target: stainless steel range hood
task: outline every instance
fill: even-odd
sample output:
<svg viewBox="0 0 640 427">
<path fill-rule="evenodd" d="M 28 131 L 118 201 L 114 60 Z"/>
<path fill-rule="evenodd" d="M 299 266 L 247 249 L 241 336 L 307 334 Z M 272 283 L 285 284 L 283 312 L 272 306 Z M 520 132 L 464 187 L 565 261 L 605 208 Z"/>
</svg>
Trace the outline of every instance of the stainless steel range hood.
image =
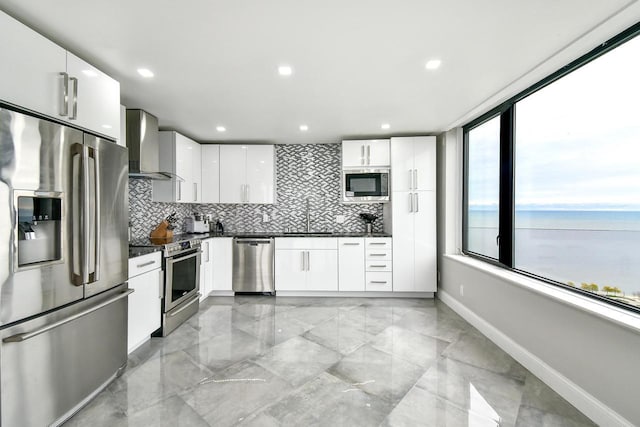
<svg viewBox="0 0 640 427">
<path fill-rule="evenodd" d="M 136 109 L 128 109 L 126 112 L 126 132 L 127 144 L 129 151 L 129 178 L 140 178 L 160 180 L 170 180 L 176 177 L 174 174 L 160 170 L 159 147 L 159 137 L 158 122 L 157 118 L 144 110 Z"/>
</svg>

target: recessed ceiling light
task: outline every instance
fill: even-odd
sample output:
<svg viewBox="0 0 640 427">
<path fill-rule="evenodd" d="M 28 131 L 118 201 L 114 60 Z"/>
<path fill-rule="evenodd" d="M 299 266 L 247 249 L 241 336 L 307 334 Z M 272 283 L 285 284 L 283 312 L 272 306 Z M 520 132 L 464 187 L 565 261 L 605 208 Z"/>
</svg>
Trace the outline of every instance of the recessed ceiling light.
<svg viewBox="0 0 640 427">
<path fill-rule="evenodd" d="M 142 77 L 149 78 L 154 77 L 154 73 L 148 69 L 144 68 L 140 68 L 136 70 Z"/>
<path fill-rule="evenodd" d="M 386 123 L 385 123 L 381 125 L 381 129 L 386 130 L 390 128 L 390 124 Z"/>
<path fill-rule="evenodd" d="M 299 126 L 300 131 L 304 131 L 303 132 L 308 131 L 308 126 L 303 124 Z"/>
<path fill-rule="evenodd" d="M 96 71 L 92 69 L 86 69 L 88 70 L 83 70 L 82 72 L 89 77 L 97 77 L 98 75 L 97 71 Z"/>
<path fill-rule="evenodd" d="M 227 129 L 223 126 L 216 126 L 216 130 L 219 132 L 225 132 L 226 130 Z"/>
<path fill-rule="evenodd" d="M 278 67 L 278 73 L 282 76 L 291 76 L 293 71 L 291 66 L 286 65 L 282 65 Z"/>
<path fill-rule="evenodd" d="M 441 63 L 441 60 L 437 59 L 433 59 L 426 62 L 425 68 L 428 70 L 434 70 L 440 67 Z"/>
</svg>

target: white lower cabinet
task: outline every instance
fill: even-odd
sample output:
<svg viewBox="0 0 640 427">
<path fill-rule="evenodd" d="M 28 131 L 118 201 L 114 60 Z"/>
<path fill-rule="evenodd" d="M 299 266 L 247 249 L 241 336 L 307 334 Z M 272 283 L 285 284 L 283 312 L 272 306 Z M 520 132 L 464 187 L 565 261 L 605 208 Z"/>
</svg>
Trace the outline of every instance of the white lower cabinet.
<svg viewBox="0 0 640 427">
<path fill-rule="evenodd" d="M 365 267 L 366 271 L 365 278 L 365 291 L 388 292 L 393 291 L 392 268 L 392 239 L 387 237 L 382 238 L 365 238 Z"/>
<path fill-rule="evenodd" d="M 275 238 L 275 291 L 338 291 L 338 238 Z"/>
<path fill-rule="evenodd" d="M 212 239 L 211 245 L 213 268 L 213 276 L 212 291 L 232 291 L 232 237 L 218 237 Z"/>
<path fill-rule="evenodd" d="M 212 246 L 215 239 L 211 238 L 209 239 L 202 240 L 201 247 L 202 254 L 201 255 L 200 278 L 200 301 L 203 301 L 213 290 L 213 276 L 214 272 Z"/>
<path fill-rule="evenodd" d="M 338 238 L 338 263 L 339 291 L 365 291 L 365 238 Z"/>
<path fill-rule="evenodd" d="M 135 291 L 128 298 L 128 337 L 127 342 L 128 354 L 150 338 L 151 334 L 161 326 L 161 309 L 162 285 L 161 252 L 155 252 L 150 254 L 129 259 L 129 273 L 128 286 Z"/>
</svg>

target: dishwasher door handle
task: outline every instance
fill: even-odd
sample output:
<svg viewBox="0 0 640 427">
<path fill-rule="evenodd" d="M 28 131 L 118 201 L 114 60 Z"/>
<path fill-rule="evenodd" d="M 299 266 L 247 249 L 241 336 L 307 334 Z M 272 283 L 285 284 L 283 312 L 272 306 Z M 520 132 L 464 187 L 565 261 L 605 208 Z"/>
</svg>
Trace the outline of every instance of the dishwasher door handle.
<svg viewBox="0 0 640 427">
<path fill-rule="evenodd" d="M 242 244 L 254 246 L 261 244 L 272 244 L 272 240 L 263 240 L 249 239 L 245 240 L 237 239 L 236 242 L 238 244 Z"/>
</svg>

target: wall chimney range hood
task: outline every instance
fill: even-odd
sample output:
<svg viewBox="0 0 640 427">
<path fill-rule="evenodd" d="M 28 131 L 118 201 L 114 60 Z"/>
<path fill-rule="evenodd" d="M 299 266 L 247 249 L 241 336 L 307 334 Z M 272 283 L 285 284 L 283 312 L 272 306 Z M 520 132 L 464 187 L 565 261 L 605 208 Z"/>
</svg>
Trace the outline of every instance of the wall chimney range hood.
<svg viewBox="0 0 640 427">
<path fill-rule="evenodd" d="M 126 132 L 127 144 L 129 151 L 129 178 L 164 180 L 170 180 L 176 178 L 181 179 L 172 173 L 160 171 L 158 118 L 145 111 L 138 109 L 128 109 L 126 112 Z"/>
</svg>

